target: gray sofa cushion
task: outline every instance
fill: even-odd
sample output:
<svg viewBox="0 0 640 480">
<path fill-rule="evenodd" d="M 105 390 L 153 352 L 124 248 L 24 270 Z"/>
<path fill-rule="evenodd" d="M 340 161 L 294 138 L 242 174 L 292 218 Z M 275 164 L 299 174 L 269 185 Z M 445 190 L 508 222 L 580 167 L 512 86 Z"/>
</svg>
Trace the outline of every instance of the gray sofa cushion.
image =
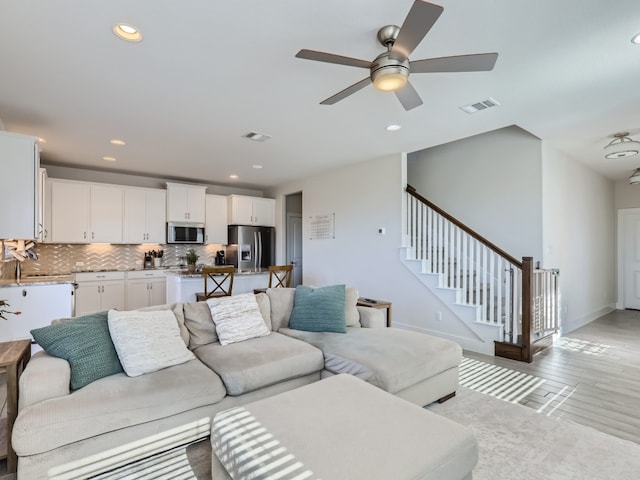
<svg viewBox="0 0 640 480">
<path fill-rule="evenodd" d="M 229 395 L 239 395 L 280 382 L 322 370 L 324 362 L 322 352 L 310 345 L 272 331 L 270 335 L 223 346 L 217 342 L 199 347 L 194 352 L 199 359 L 221 377 Z"/>
<path fill-rule="evenodd" d="M 14 448 L 19 456 L 34 455 L 108 432 L 167 417 L 200 407 L 217 403 L 225 397 L 225 389 L 219 377 L 199 361 L 195 359 L 188 362 L 134 378 L 128 377 L 123 373 L 112 375 L 95 381 L 71 394 L 47 400 L 23 409 L 14 426 L 12 439 Z"/>
<path fill-rule="evenodd" d="M 461 347 L 454 342 L 424 334 L 391 328 L 347 328 L 347 334 L 324 332 L 309 332 L 283 328 L 279 332 L 285 335 L 310 343 L 323 351 L 325 360 L 325 369 L 334 374 L 348 373 L 356 376 L 391 393 L 395 393 L 460 364 L 462 356 Z"/>
<path fill-rule="evenodd" d="M 192 350 L 201 346 L 218 341 L 218 337 L 209 306 L 206 302 L 187 302 L 183 304 L 184 312 L 185 325 L 190 334 L 188 347 Z"/>
</svg>

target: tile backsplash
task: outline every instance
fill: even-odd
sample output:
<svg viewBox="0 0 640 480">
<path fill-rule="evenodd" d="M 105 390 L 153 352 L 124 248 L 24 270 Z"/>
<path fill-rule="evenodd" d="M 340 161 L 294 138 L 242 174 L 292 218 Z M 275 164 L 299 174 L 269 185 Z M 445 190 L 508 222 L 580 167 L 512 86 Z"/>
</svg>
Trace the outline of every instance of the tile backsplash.
<svg viewBox="0 0 640 480">
<path fill-rule="evenodd" d="M 163 250 L 163 266 L 174 266 L 186 264 L 184 257 L 190 248 L 195 248 L 199 258 L 197 263 L 213 266 L 217 250 L 224 249 L 222 245 L 190 245 L 176 244 L 166 245 L 152 244 L 130 245 L 100 244 L 55 244 L 41 243 L 36 248 L 38 260 L 23 260 L 21 267 L 23 275 L 37 273 L 54 274 L 65 274 L 77 271 L 106 269 L 125 270 L 143 267 L 144 252 L 152 250 Z M 0 262 L 0 278 L 14 278 L 16 261 Z M 84 265 L 78 265 L 79 261 Z"/>
</svg>

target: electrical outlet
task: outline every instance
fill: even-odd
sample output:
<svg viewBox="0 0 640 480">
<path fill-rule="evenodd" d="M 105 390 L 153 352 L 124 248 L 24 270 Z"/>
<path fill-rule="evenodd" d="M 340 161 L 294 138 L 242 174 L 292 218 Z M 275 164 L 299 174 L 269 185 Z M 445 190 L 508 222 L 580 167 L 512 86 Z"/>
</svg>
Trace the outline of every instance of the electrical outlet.
<svg viewBox="0 0 640 480">
<path fill-rule="evenodd" d="M 435 319 L 438 323 L 439 322 L 442 320 L 442 312 L 438 311 L 435 314 Z"/>
<path fill-rule="evenodd" d="M 75 263 L 75 267 L 77 268 L 82 267 L 84 267 L 84 262 L 80 261 L 79 261 Z"/>
</svg>

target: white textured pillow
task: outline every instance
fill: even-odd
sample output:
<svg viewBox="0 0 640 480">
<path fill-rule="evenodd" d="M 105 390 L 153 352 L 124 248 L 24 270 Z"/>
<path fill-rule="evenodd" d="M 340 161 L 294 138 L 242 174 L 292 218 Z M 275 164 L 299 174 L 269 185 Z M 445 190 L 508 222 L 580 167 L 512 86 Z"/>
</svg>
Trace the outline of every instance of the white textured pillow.
<svg viewBox="0 0 640 480">
<path fill-rule="evenodd" d="M 252 293 L 238 295 L 207 299 L 210 308 L 213 320 L 216 326 L 216 330 L 220 344 L 225 345 L 242 341 L 253 338 L 265 336 L 270 334 L 270 330 L 266 325 L 259 308 L 254 294 Z"/>
<path fill-rule="evenodd" d="M 192 352 L 188 350 L 181 336 L 177 321 L 173 312 L 169 310 L 142 312 L 144 311 L 125 311 L 109 310 L 108 315 L 108 322 L 110 334 L 120 361 L 124 370 L 128 376 L 133 377 L 152 372 L 188 361 L 195 358 Z"/>
</svg>

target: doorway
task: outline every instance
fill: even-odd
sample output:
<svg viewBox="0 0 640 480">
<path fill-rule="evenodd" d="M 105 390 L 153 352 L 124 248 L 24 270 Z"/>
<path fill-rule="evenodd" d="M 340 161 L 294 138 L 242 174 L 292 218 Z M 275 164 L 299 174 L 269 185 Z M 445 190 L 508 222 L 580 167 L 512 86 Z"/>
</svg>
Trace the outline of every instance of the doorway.
<svg viewBox="0 0 640 480">
<path fill-rule="evenodd" d="M 291 286 L 295 288 L 298 285 L 302 284 L 303 271 L 302 238 L 302 192 L 299 192 L 285 196 L 286 235 L 286 263 L 293 265 L 292 280 Z"/>
<path fill-rule="evenodd" d="M 618 303 L 617 307 L 621 309 L 631 309 L 640 310 L 640 208 L 631 208 L 629 209 L 621 209 L 618 213 Z"/>
</svg>

